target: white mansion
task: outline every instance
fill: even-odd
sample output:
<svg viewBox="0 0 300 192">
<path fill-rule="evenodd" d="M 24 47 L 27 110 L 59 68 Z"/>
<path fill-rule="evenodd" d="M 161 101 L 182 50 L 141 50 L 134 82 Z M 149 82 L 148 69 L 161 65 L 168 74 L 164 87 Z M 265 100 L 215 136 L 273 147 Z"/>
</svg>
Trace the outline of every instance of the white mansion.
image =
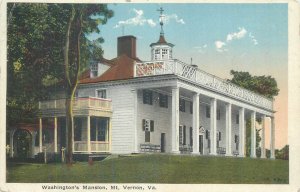
<svg viewBox="0 0 300 192">
<path fill-rule="evenodd" d="M 151 61 L 145 62 L 136 57 L 136 38 L 132 36 L 123 36 L 118 38 L 118 56 L 110 61 L 105 59 L 92 63 L 90 69 L 82 75 L 74 103 L 74 114 L 75 124 L 73 132 L 73 149 L 75 154 L 123 154 L 153 152 L 181 154 L 208 155 L 245 156 L 246 119 L 251 119 L 251 157 L 256 158 L 256 119 L 262 119 L 262 127 L 261 158 L 266 158 L 265 141 L 265 121 L 271 121 L 271 143 L 270 141 L 271 158 L 275 158 L 274 141 L 275 129 L 274 118 L 273 101 L 201 70 L 195 65 L 187 64 L 173 58 L 172 51 L 174 45 L 166 41 L 162 30 L 157 42 L 151 44 Z M 66 143 L 65 118 L 65 99 L 59 99 L 39 102 L 39 123 L 35 129 L 28 129 L 31 135 L 32 143 L 29 156 L 33 156 L 39 152 L 43 152 L 43 147 L 47 146 L 47 151 L 59 153 Z M 17 145 L 13 140 L 14 131 L 11 131 L 11 146 Z M 11 150 L 11 156 L 17 156 L 17 150 Z"/>
</svg>

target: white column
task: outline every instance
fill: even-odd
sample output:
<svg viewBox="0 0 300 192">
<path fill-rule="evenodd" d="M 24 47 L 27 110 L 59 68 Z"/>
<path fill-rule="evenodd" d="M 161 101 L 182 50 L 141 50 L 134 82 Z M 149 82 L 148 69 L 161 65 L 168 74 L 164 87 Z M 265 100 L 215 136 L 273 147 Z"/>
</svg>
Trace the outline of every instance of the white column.
<svg viewBox="0 0 300 192">
<path fill-rule="evenodd" d="M 90 131 L 90 116 L 87 116 L 87 149 L 88 153 L 91 153 L 91 139 L 90 134 L 91 136 Z"/>
<path fill-rule="evenodd" d="M 42 134 L 42 118 L 39 118 L 39 151 L 40 153 L 43 152 L 42 145 L 43 147 L 42 141 L 42 137 L 43 139 Z"/>
<path fill-rule="evenodd" d="M 231 103 L 227 103 L 229 104 L 226 104 L 226 156 L 232 156 L 232 120 L 231 115 L 232 111 L 232 107 Z"/>
<path fill-rule="evenodd" d="M 239 113 L 239 157 L 245 157 L 245 123 L 244 116 L 245 112 L 244 108 L 240 108 Z"/>
<path fill-rule="evenodd" d="M 137 123 L 137 117 L 138 111 L 137 113 L 138 107 L 137 107 L 138 105 L 137 90 L 131 90 L 133 99 L 133 104 L 134 102 L 133 109 L 134 113 L 133 114 L 133 132 L 134 136 L 133 145 L 133 153 L 138 153 L 138 141 L 137 126 L 138 128 Z"/>
<path fill-rule="evenodd" d="M 217 129 L 216 124 L 217 126 L 216 119 L 216 114 L 217 106 L 217 102 L 215 98 L 212 98 L 210 104 L 211 102 L 210 110 L 211 128 L 210 127 L 211 133 L 210 135 L 211 139 L 211 150 L 210 154 L 213 155 L 217 155 L 217 147 L 216 143 L 217 145 L 216 138 L 217 140 L 216 135 Z"/>
<path fill-rule="evenodd" d="M 274 117 L 271 117 L 271 126 L 270 135 L 271 133 L 270 138 L 270 157 L 271 159 L 275 159 L 275 121 Z"/>
<path fill-rule="evenodd" d="M 74 129 L 75 125 L 74 120 L 75 117 L 72 117 L 72 149 L 74 150 L 72 150 L 74 154 L 75 148 L 74 135 Z"/>
<path fill-rule="evenodd" d="M 265 121 L 266 117 L 264 114 L 262 117 L 262 127 L 261 142 L 261 158 L 266 158 L 265 147 Z"/>
<path fill-rule="evenodd" d="M 57 117 L 54 117 L 54 152 L 57 153 Z"/>
<path fill-rule="evenodd" d="M 256 158 L 256 113 L 254 110 L 251 114 L 251 156 L 252 158 Z"/>
<path fill-rule="evenodd" d="M 179 153 L 179 88 L 177 87 L 173 87 L 172 90 L 172 125 L 172 151 L 170 152 L 175 153 Z"/>
<path fill-rule="evenodd" d="M 109 152 L 111 152 L 111 149 L 112 145 L 111 147 L 112 143 L 112 129 L 111 116 L 109 119 Z"/>
<path fill-rule="evenodd" d="M 193 154 L 199 154 L 199 93 L 195 93 L 193 96 Z"/>
</svg>

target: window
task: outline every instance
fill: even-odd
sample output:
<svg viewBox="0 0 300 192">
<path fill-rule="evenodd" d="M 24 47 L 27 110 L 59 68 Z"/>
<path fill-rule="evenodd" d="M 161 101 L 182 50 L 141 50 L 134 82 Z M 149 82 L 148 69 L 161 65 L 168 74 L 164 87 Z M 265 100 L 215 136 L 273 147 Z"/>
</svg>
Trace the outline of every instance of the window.
<svg viewBox="0 0 300 192">
<path fill-rule="evenodd" d="M 216 137 L 217 141 L 217 147 L 219 147 L 219 143 L 221 140 L 221 132 L 217 132 L 217 139 Z"/>
<path fill-rule="evenodd" d="M 108 118 L 98 118 L 94 117 L 92 118 L 91 119 L 91 130 L 90 135 L 91 141 L 104 141 L 108 140 Z"/>
<path fill-rule="evenodd" d="M 108 126 L 107 128 L 108 122 L 107 123 L 108 119 L 105 118 L 101 118 L 99 122 L 98 120 L 98 129 L 97 136 L 98 141 L 107 141 L 105 140 L 109 138 L 106 138 L 108 129 L 107 130 Z"/>
<path fill-rule="evenodd" d="M 236 124 L 239 124 L 239 114 L 237 114 L 236 117 Z"/>
<path fill-rule="evenodd" d="M 159 94 L 159 103 L 160 107 L 168 108 L 168 96 L 167 95 Z"/>
<path fill-rule="evenodd" d="M 221 110 L 219 109 L 217 109 L 217 120 L 220 120 L 221 112 Z"/>
<path fill-rule="evenodd" d="M 190 113 L 193 114 L 193 102 L 190 102 Z"/>
<path fill-rule="evenodd" d="M 210 118 L 210 106 L 206 106 L 206 117 L 209 118 Z"/>
<path fill-rule="evenodd" d="M 160 51 L 161 50 L 157 49 L 155 51 L 155 60 L 161 59 L 160 58 Z"/>
<path fill-rule="evenodd" d="M 239 148 L 238 149 L 239 145 L 239 136 L 237 135 L 235 135 L 235 140 L 236 148 L 237 152 Z"/>
<path fill-rule="evenodd" d="M 150 131 L 145 131 L 145 142 L 150 142 Z"/>
<path fill-rule="evenodd" d="M 182 145 L 183 145 L 183 128 L 181 125 L 179 128 L 179 144 Z"/>
<path fill-rule="evenodd" d="M 205 132 L 205 138 L 208 139 L 209 139 L 209 131 L 207 129 Z"/>
<path fill-rule="evenodd" d="M 82 129 L 81 131 L 82 126 L 82 122 L 80 118 L 74 118 L 74 141 L 81 141 L 81 137 Z"/>
<path fill-rule="evenodd" d="M 184 126 L 183 129 L 183 145 L 186 145 L 186 126 Z"/>
<path fill-rule="evenodd" d="M 106 99 L 107 97 L 106 93 L 106 89 L 99 89 L 101 90 L 97 90 L 97 97 L 100 98 Z"/>
<path fill-rule="evenodd" d="M 91 77 L 97 77 L 98 75 L 98 63 L 93 63 L 90 65 L 91 73 Z"/>
<path fill-rule="evenodd" d="M 152 105 L 152 99 L 153 101 L 152 96 L 152 91 L 148 90 L 143 90 L 143 103 L 146 104 Z"/>
<path fill-rule="evenodd" d="M 181 112 L 185 112 L 185 100 L 181 99 L 179 101 L 179 108 Z"/>
<path fill-rule="evenodd" d="M 162 49 L 162 59 L 168 59 L 168 50 L 166 49 Z"/>
<path fill-rule="evenodd" d="M 190 146 L 193 146 L 193 130 L 191 126 L 190 129 Z"/>
</svg>

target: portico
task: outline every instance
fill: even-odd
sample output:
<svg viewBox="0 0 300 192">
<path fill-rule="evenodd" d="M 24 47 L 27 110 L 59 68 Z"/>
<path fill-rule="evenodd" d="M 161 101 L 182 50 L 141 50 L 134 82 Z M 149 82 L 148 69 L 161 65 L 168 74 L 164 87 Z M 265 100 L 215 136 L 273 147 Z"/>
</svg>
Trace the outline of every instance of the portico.
<svg viewBox="0 0 300 192">
<path fill-rule="evenodd" d="M 208 138 L 205 138 L 209 149 L 209 155 L 220 155 L 245 157 L 246 124 L 246 120 L 250 118 L 251 124 L 251 157 L 256 159 L 256 127 L 257 119 L 263 119 L 262 126 L 262 153 L 261 158 L 265 158 L 265 125 L 264 121 L 268 120 L 271 121 L 271 143 L 271 154 L 274 154 L 274 148 L 272 145 L 274 142 L 274 120 L 273 101 L 264 97 L 230 83 L 226 81 L 206 73 L 193 66 L 184 63 L 177 60 L 169 60 L 165 61 L 157 61 L 140 63 L 136 63 L 135 70 L 137 77 L 146 77 L 149 79 L 154 76 L 157 81 L 160 77 L 155 75 L 170 74 L 174 74 L 174 78 L 173 83 L 167 82 L 164 85 L 171 84 L 170 88 L 156 87 L 153 86 L 149 89 L 164 90 L 168 91 L 171 98 L 171 130 L 172 136 L 171 153 L 177 154 L 180 153 L 180 137 L 181 116 L 180 107 L 180 100 L 183 99 L 191 103 L 193 112 L 191 116 L 192 128 L 192 144 L 191 148 L 194 155 L 200 154 L 199 149 L 199 128 L 202 127 L 208 131 Z M 209 118 L 203 119 L 205 115 L 209 116 Z M 144 83 L 143 88 L 147 88 Z M 209 111 L 209 115 L 205 114 Z M 160 84 L 164 84 L 162 81 Z"/>
</svg>

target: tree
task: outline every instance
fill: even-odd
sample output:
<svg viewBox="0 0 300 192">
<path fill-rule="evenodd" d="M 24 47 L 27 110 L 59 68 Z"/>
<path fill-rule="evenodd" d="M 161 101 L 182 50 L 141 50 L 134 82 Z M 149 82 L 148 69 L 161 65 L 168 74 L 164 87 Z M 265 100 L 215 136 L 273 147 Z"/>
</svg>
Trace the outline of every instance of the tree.
<svg viewBox="0 0 300 192">
<path fill-rule="evenodd" d="M 244 88 L 247 89 L 271 99 L 278 95 L 279 91 L 276 80 L 273 77 L 269 76 L 253 76 L 248 72 L 237 71 L 231 70 L 230 73 L 233 76 L 231 80 L 227 80 L 232 83 Z M 248 156 L 250 155 L 251 137 L 251 123 L 250 119 L 247 119 L 246 122 L 246 155 Z M 256 148 L 258 148 L 261 138 L 259 135 L 259 131 L 261 130 L 256 130 Z M 261 119 L 257 119 L 259 123 L 261 123 Z"/>
<path fill-rule="evenodd" d="M 269 98 L 273 98 L 273 97 L 278 95 L 279 91 L 276 80 L 273 77 L 269 76 L 253 76 L 247 72 L 240 72 L 232 70 L 231 69 L 230 74 L 234 76 L 233 77 L 230 81 L 230 82 L 235 84 L 239 86 L 257 93 Z"/>
<path fill-rule="evenodd" d="M 7 41 L 8 46 L 7 51 L 8 55 L 7 68 L 7 118 L 8 126 L 14 124 L 21 122 L 34 122 L 36 115 L 39 100 L 49 99 L 49 87 L 54 85 L 61 79 L 63 68 L 62 45 L 63 39 L 63 31 L 65 24 L 65 14 L 62 8 L 55 4 L 40 4 L 18 3 L 9 3 L 7 7 L 8 15 L 7 28 L 8 26 Z"/>
<path fill-rule="evenodd" d="M 67 138 L 67 163 L 72 163 L 73 159 L 72 158 L 73 152 L 72 137 L 73 139 L 72 130 L 74 129 L 73 114 L 72 110 L 73 104 L 74 95 L 78 84 L 78 79 L 80 72 L 81 63 L 82 63 L 85 57 L 82 57 L 81 52 L 81 43 L 84 42 L 85 37 L 84 33 L 99 32 L 98 25 L 106 23 L 108 18 L 112 17 L 113 12 L 107 8 L 107 5 L 101 5 L 103 4 L 94 5 L 74 4 L 68 6 L 69 12 L 69 18 L 66 31 L 64 57 L 65 85 L 66 83 L 66 116 Z M 94 51 L 97 50 L 99 54 L 99 49 L 94 49 Z"/>
<path fill-rule="evenodd" d="M 77 86 L 79 74 L 87 68 L 90 60 L 102 57 L 103 51 L 100 44 L 104 41 L 101 37 L 91 42 L 86 35 L 90 33 L 100 33 L 98 25 L 106 23 L 109 18 L 113 16 L 113 12 L 107 8 L 107 4 L 49 4 L 9 3 L 7 8 L 8 16 L 8 65 L 7 117 L 9 124 L 21 122 L 31 122 L 35 121 L 36 114 L 38 107 L 38 101 L 48 99 L 53 90 L 57 88 L 66 90 L 66 109 L 68 137 L 68 144 L 72 141 L 71 137 L 72 131 L 72 101 Z M 72 162 L 72 144 L 69 144 L 67 151 L 68 156 L 67 161 L 68 163 Z"/>
</svg>

